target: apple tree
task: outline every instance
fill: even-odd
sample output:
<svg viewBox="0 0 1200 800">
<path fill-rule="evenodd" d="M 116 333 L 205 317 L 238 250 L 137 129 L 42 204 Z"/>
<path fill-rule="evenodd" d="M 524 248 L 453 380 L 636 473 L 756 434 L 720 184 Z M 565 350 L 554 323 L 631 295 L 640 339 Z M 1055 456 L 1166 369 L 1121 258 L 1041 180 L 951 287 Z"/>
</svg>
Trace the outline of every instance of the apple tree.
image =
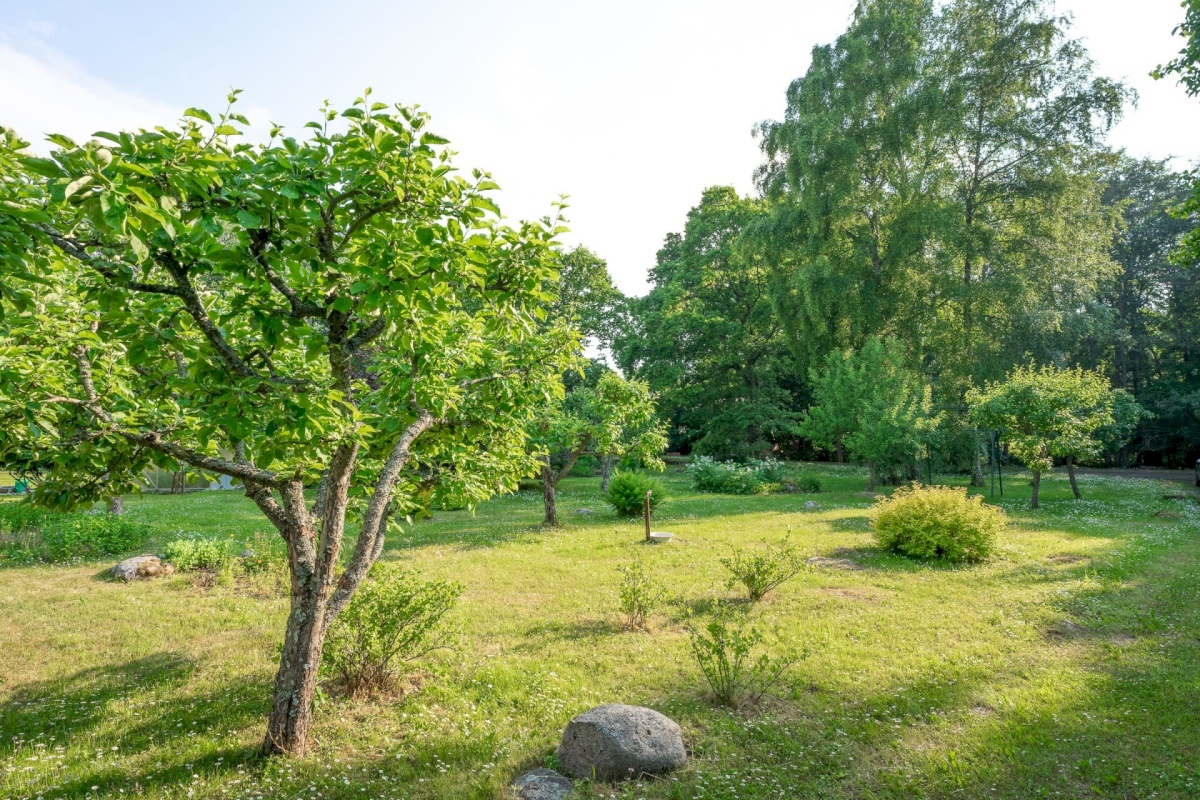
<svg viewBox="0 0 1200 800">
<path fill-rule="evenodd" d="M 445 140 L 428 131 L 426 113 L 373 101 L 368 92 L 345 111 L 326 107 L 299 137 L 275 127 L 264 146 L 240 140 L 248 120 L 234 111 L 235 92 L 220 116 L 190 108 L 177 126 L 96 135 L 84 144 L 53 135 L 50 157 L 38 157 L 11 129 L 0 133 L 0 454 L 16 451 L 45 465 L 34 501 L 63 508 L 132 490 L 148 464 L 235 478 L 286 544 L 291 577 L 290 606 L 263 751 L 303 756 L 309 746 L 313 699 L 325 633 L 380 556 L 390 527 L 428 490 L 471 503 L 508 488 L 538 468 L 524 435 L 531 411 L 562 393 L 559 378 L 577 344 L 573 332 L 545 322 L 545 307 L 555 295 L 557 222 L 549 219 L 512 225 L 502 221 L 489 192 L 498 188 L 486 173 L 456 173 Z"/>
</svg>

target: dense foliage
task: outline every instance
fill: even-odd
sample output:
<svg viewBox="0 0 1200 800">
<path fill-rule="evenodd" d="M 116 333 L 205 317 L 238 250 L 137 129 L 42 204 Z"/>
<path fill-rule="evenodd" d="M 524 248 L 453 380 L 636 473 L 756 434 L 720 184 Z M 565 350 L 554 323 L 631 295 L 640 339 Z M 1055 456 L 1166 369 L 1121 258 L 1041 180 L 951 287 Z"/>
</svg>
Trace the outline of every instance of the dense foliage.
<svg viewBox="0 0 1200 800">
<path fill-rule="evenodd" d="M 794 362 L 786 347 L 781 320 L 771 306 L 766 262 L 746 244 L 744 232 L 766 212 L 762 202 L 741 197 L 730 187 L 713 187 L 704 192 L 699 205 L 689 212 L 683 233 L 669 233 L 649 276 L 653 287 L 647 296 L 629 300 L 614 346 L 615 358 L 624 372 L 645 381 L 658 396 L 661 416 L 671 424 L 671 448 L 724 458 L 762 457 L 777 444 L 792 441 L 799 382 Z"/>
<path fill-rule="evenodd" d="M 781 474 L 780 464 L 769 460 L 752 460 L 745 464 L 729 461 L 718 461 L 709 457 L 699 456 L 687 467 L 692 476 L 694 488 L 698 491 L 720 494 L 747 495 L 771 492 L 780 488 Z"/>
<path fill-rule="evenodd" d="M 0 502 L 0 553 L 18 561 L 64 562 L 69 560 L 129 554 L 144 543 L 150 533 L 146 525 L 124 517 L 106 513 L 72 512 L 57 512 L 40 508 L 29 502 Z"/>
<path fill-rule="evenodd" d="M 913 485 L 896 490 L 890 497 L 880 499 L 871 510 L 871 523 L 877 542 L 884 548 L 914 558 L 968 563 L 986 560 L 994 550 L 997 536 L 1007 524 L 1007 517 L 1003 509 L 983 503 L 981 496 L 969 496 L 964 488 Z"/>
<path fill-rule="evenodd" d="M 709 188 L 689 214 L 683 232 L 669 234 L 651 273 L 651 293 L 627 302 L 613 344 L 617 363 L 658 391 L 673 448 L 741 460 L 771 452 L 808 453 L 814 448 L 870 465 L 879 480 L 893 482 L 912 476 L 917 460 L 981 477 L 987 436 L 967 416 L 966 393 L 1032 362 L 1107 370 L 1114 387 L 1127 389 L 1151 414 L 1140 415 L 1127 447 L 1104 440 L 1103 462 L 1190 463 L 1200 452 L 1200 284 L 1192 274 L 1198 252 L 1188 244 L 1200 205 L 1188 200 L 1192 179 L 1159 163 L 1134 161 L 1105 147 L 1104 137 L 1133 96 L 1122 84 L 1095 74 L 1087 52 L 1047 0 L 860 0 L 846 34 L 814 50 L 810 68 L 789 87 L 784 117 L 758 126 L 765 160 L 758 173 L 761 198 L 743 198 L 730 188 Z M 868 352 L 886 342 L 889 385 L 843 381 L 833 360 Z M 1163 74 L 1194 75 L 1194 2 L 1180 31 L 1190 44 Z"/>
<path fill-rule="evenodd" d="M 234 555 L 225 543 L 210 539 L 193 537 L 173 540 L 164 547 L 163 558 L 178 570 L 185 572 L 204 570 L 220 571 L 232 563 Z"/>
</svg>

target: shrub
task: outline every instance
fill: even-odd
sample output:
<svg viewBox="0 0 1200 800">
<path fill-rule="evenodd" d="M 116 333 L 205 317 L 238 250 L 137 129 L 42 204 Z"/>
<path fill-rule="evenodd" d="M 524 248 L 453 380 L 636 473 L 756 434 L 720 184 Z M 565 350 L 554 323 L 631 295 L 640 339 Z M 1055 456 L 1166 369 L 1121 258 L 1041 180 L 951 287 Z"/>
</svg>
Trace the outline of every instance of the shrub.
<svg viewBox="0 0 1200 800">
<path fill-rule="evenodd" d="M 952 562 L 975 562 L 984 560 L 992 553 L 997 533 L 1007 525 L 1007 515 L 1000 508 L 984 504 L 981 496 L 969 497 L 965 488 L 913 485 L 899 489 L 889 498 L 882 498 L 870 512 L 871 522 L 877 540 L 882 547 L 910 557 L 928 559 L 940 559 Z"/>
<path fill-rule="evenodd" d="M 764 482 L 758 471 L 750 467 L 737 464 L 733 462 L 720 462 L 708 457 L 698 457 L 689 468 L 692 474 L 694 488 L 699 492 L 741 495 L 758 494 L 764 492 Z"/>
<path fill-rule="evenodd" d="M 354 595 L 351 601 L 330 625 L 325 646 L 323 664 L 349 696 L 360 699 L 395 687 L 401 665 L 446 645 L 445 637 L 437 632 L 442 619 L 453 607 L 462 591 L 460 583 L 446 581 L 422 581 L 418 572 L 376 563 L 371 574 Z"/>
<path fill-rule="evenodd" d="M 755 658 L 751 655 L 763 638 L 757 628 L 721 618 L 709 622 L 704 631 L 689 631 L 693 654 L 701 671 L 719 702 L 734 708 L 744 702 L 757 702 L 765 693 L 800 656 L 791 650 L 784 658 L 772 659 L 765 651 Z"/>
<path fill-rule="evenodd" d="M 822 489 L 820 481 L 817 476 L 809 473 L 802 473 L 793 480 L 792 484 L 799 493 L 820 493 Z"/>
<path fill-rule="evenodd" d="M 697 491 L 718 494 L 745 495 L 768 493 L 781 489 L 782 469 L 779 462 L 772 460 L 752 460 L 743 465 L 732 461 L 720 462 L 708 457 L 699 457 L 688 467 L 692 474 L 694 487 Z"/>
<path fill-rule="evenodd" d="M 167 544 L 164 550 L 164 558 L 182 572 L 205 570 L 220 571 L 232 565 L 233 558 L 228 544 L 207 539 L 197 538 L 185 538 L 175 540 Z"/>
<path fill-rule="evenodd" d="M 74 512 L 62 513 L 49 511 L 32 506 L 25 502 L 0 502 L 0 544 L 10 557 L 20 560 L 40 560 L 50 562 L 59 562 L 77 558 L 88 558 L 124 554 L 137 548 L 148 538 L 148 527 L 127 517 L 101 513 Z"/>
<path fill-rule="evenodd" d="M 655 509 L 667 499 L 664 487 L 660 481 L 643 473 L 629 472 L 615 472 L 609 481 L 609 490 L 604 500 L 615 509 L 618 515 L 630 517 L 643 514 L 645 493 L 651 491 L 651 510 Z"/>
<path fill-rule="evenodd" d="M 731 556 L 720 559 L 721 564 L 729 571 L 728 588 L 741 584 L 746 588 L 750 601 L 755 602 L 806 568 L 804 558 L 797 547 L 790 544 L 790 532 L 781 544 L 756 553 L 736 552 Z"/>
<path fill-rule="evenodd" d="M 650 574 L 642 560 L 636 559 L 617 567 L 622 577 L 620 589 L 620 608 L 626 617 L 629 628 L 644 628 L 647 616 L 662 603 L 668 592 Z"/>
<path fill-rule="evenodd" d="M 0 534 L 15 534 L 37 529 L 46 518 L 50 516 L 51 512 L 23 501 L 5 501 L 0 503 Z"/>
</svg>

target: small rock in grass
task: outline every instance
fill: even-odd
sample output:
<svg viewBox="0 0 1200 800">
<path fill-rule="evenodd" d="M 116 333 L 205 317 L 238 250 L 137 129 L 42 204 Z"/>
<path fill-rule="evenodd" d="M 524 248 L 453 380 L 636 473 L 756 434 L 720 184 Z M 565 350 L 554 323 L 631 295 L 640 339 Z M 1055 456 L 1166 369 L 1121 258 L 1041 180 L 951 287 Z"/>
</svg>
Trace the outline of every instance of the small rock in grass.
<svg viewBox="0 0 1200 800">
<path fill-rule="evenodd" d="M 145 579 L 161 575 L 168 575 L 174 573 L 174 567 L 170 564 L 153 555 L 142 555 L 124 560 L 113 567 L 110 574 L 116 579 L 128 582 Z"/>
<path fill-rule="evenodd" d="M 609 781 L 638 778 L 645 774 L 658 775 L 685 766 L 687 755 L 679 725 L 664 715 L 649 708 L 619 704 L 607 704 L 589 710 L 571 720 L 564 731 L 558 751 L 559 761 L 565 773 L 575 777 Z"/>
<path fill-rule="evenodd" d="M 810 510 L 819 508 L 820 506 L 818 502 L 809 500 L 804 504 L 804 508 Z"/>
<path fill-rule="evenodd" d="M 1163 510 L 1156 513 L 1154 517 L 1173 519 L 1182 519 L 1182 516 L 1178 513 L 1171 511 Z"/>
<path fill-rule="evenodd" d="M 525 773 L 516 778 L 511 785 L 516 797 L 520 800 L 560 800 L 569 796 L 573 791 L 573 785 L 570 780 L 553 770 L 540 768 Z"/>
<path fill-rule="evenodd" d="M 1162 499 L 1171 500 L 1184 500 L 1188 499 L 1188 495 L 1171 493 L 1172 494 L 1164 494 Z"/>
<path fill-rule="evenodd" d="M 577 508 L 574 513 L 583 516 L 587 516 L 595 514 L 595 510 L 588 508 Z"/>
</svg>

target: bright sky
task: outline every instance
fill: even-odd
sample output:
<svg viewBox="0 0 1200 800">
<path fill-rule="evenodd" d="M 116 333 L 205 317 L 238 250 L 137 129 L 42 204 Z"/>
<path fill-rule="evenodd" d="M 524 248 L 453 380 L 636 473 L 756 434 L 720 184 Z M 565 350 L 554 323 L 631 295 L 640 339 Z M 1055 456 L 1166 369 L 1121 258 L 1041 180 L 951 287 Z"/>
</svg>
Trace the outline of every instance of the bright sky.
<svg viewBox="0 0 1200 800">
<path fill-rule="evenodd" d="M 504 189 L 497 198 L 508 216 L 544 216 L 559 193 L 570 195 L 571 242 L 583 242 L 606 259 L 621 290 L 640 295 L 665 233 L 679 229 L 705 186 L 728 183 L 749 194 L 760 153 L 750 131 L 755 121 L 782 116 L 786 86 L 806 70 L 812 45 L 832 41 L 848 24 L 854 0 L 601 0 L 422 1 L 402 0 L 141 2 L 45 1 L 8 7 L 0 31 L 0 122 L 36 141 L 48 131 L 86 138 L 92 131 L 169 123 L 188 105 L 218 110 L 230 86 L 245 89 L 241 108 L 262 131 L 268 118 L 296 132 L 325 98 L 344 108 L 368 85 L 379 101 L 419 103 L 433 115 L 433 130 L 453 140 L 459 166 L 489 169 Z M 1059 0 L 1058 9 L 1075 14 L 1075 34 L 1085 39 L 1100 73 L 1126 80 L 1142 97 L 1110 139 L 1137 156 L 1176 157 L 1181 168 L 1200 158 L 1200 98 L 1188 98 L 1173 82 L 1151 80 L 1147 73 L 1181 47 L 1170 31 L 1183 16 L 1178 0 Z"/>
</svg>

